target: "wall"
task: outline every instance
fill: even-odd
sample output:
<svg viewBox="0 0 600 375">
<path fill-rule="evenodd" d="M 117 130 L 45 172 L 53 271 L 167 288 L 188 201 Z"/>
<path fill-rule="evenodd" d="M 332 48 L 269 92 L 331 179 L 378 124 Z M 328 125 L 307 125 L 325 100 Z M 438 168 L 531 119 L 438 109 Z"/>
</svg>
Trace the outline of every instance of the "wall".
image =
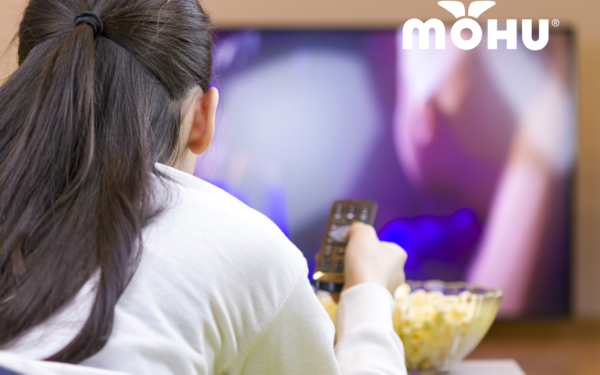
<svg viewBox="0 0 600 375">
<path fill-rule="evenodd" d="M 579 156 L 575 190 L 573 280 L 573 312 L 580 317 L 600 317 L 600 166 L 600 75 L 600 0 L 502 0 L 494 7 L 485 13 L 481 18 L 505 19 L 509 18 L 558 19 L 562 25 L 572 26 L 576 31 L 578 40 L 577 53 L 579 64 L 580 106 Z M 205 7 L 212 15 L 217 26 L 228 27 L 326 27 L 396 27 L 410 18 L 428 19 L 433 17 L 452 22 L 451 15 L 437 5 L 437 0 L 371 0 L 367 1 L 349 0 L 204 0 Z M 0 52 L 7 48 L 7 43 L 15 32 L 19 16 L 26 0 L 1 0 L 0 5 Z M 0 61 L 0 78 L 14 69 L 14 52 Z"/>
<path fill-rule="evenodd" d="M 3 79 L 10 72 L 14 69 L 16 58 L 15 48 L 9 48 L 11 40 L 17 32 L 18 24 L 25 0 L 2 0 L 0 3 L 0 79 Z"/>
</svg>

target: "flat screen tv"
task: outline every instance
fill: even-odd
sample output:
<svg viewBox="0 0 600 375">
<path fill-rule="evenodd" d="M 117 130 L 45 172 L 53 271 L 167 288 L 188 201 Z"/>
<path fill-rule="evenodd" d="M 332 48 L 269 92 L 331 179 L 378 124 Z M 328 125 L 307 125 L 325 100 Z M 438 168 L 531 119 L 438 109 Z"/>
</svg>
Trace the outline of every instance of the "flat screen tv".
<svg viewBox="0 0 600 375">
<path fill-rule="evenodd" d="M 221 96 L 215 141 L 207 153 L 199 157 L 195 174 L 222 188 L 272 219 L 305 255 L 312 268 L 332 201 L 348 198 L 373 199 L 380 204 L 375 226 L 381 240 L 399 243 L 407 252 L 406 276 L 413 280 L 465 281 L 505 290 L 500 317 L 513 317 L 568 314 L 569 296 L 571 184 L 576 152 L 576 82 L 572 34 L 567 31 L 551 31 L 548 45 L 540 51 L 530 51 L 520 43 L 514 51 L 500 41 L 498 50 L 488 50 L 486 42 L 471 51 L 459 50 L 448 39 L 444 50 L 402 49 L 402 30 L 319 31 L 301 30 L 239 30 L 216 32 L 213 85 L 219 88 Z"/>
</svg>

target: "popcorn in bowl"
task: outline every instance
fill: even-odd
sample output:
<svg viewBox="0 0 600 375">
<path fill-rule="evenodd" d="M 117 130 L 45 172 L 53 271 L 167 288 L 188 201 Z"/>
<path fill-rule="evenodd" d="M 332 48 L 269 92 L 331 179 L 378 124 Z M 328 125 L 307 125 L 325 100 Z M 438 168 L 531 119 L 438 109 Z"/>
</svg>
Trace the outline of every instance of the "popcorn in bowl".
<svg viewBox="0 0 600 375">
<path fill-rule="evenodd" d="M 395 307 L 393 314 L 394 329 L 404 344 L 406 365 L 409 372 L 420 373 L 439 373 L 447 371 L 463 359 L 476 347 L 487 332 L 496 316 L 502 295 L 502 291 L 479 287 L 465 283 L 448 283 L 434 280 L 425 282 L 409 281 L 398 288 L 394 293 Z M 335 302 L 327 295 L 320 295 L 319 298 L 330 316 L 335 321 Z"/>
</svg>

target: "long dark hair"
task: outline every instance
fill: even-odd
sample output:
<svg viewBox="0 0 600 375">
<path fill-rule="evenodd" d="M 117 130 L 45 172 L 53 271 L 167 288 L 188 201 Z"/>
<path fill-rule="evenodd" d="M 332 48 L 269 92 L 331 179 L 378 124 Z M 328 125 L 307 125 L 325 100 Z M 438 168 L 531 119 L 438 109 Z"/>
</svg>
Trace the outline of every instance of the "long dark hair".
<svg viewBox="0 0 600 375">
<path fill-rule="evenodd" d="M 112 331 L 115 306 L 136 268 L 140 254 L 142 229 L 160 212 L 154 200 L 153 180 L 160 177 L 154 163 L 175 164 L 179 155 L 180 131 L 183 103 L 191 90 L 198 86 L 207 92 L 212 69 L 210 20 L 196 0 L 30 0 L 19 28 L 19 67 L 0 88 L 0 346 L 6 345 L 50 317 L 69 302 L 95 273 L 99 272 L 96 298 L 89 318 L 74 341 L 48 360 L 76 363 L 96 353 L 105 345 Z M 96 13 L 104 25 L 103 33 L 95 38 L 93 27 L 87 24 L 74 25 L 75 16 L 87 11 Z"/>
</svg>

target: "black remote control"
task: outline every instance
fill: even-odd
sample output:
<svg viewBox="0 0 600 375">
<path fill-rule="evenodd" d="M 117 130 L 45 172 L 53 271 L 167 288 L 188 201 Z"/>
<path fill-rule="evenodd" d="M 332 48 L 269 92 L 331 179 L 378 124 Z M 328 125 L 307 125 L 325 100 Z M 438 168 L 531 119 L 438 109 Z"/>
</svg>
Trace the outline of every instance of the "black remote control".
<svg viewBox="0 0 600 375">
<path fill-rule="evenodd" d="M 352 223 L 359 221 L 369 225 L 374 225 L 377 208 L 377 203 L 367 200 L 343 200 L 334 202 L 331 210 L 321 244 L 318 260 L 313 278 L 314 286 L 318 289 L 334 293 L 340 293 L 344 285 L 344 259 L 347 242 L 348 241 L 347 234 Z"/>
</svg>

